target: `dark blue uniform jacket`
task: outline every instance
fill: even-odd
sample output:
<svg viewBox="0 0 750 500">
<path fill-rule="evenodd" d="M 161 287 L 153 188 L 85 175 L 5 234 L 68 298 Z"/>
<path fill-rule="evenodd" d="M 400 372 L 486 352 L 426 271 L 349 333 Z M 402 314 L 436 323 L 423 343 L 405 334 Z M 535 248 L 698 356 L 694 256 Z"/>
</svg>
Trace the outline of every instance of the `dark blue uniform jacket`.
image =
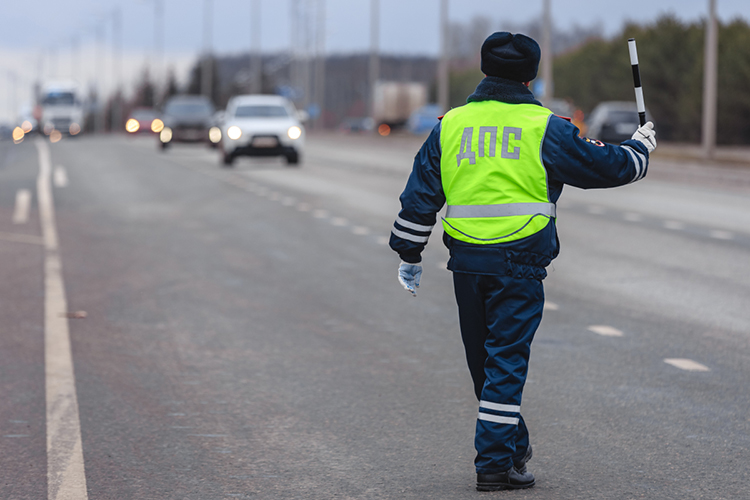
<svg viewBox="0 0 750 500">
<path fill-rule="evenodd" d="M 617 187 L 642 179 L 648 171 L 648 151 L 640 141 L 628 140 L 617 146 L 578 137 L 579 131 L 572 123 L 558 116 L 551 116 L 542 145 L 542 160 L 547 173 L 550 202 L 557 203 L 565 184 L 585 189 Z M 442 186 L 440 166 L 441 159 L 440 128 L 440 123 L 432 131 L 415 158 L 413 169 L 400 199 L 402 208 L 395 223 L 390 239 L 390 245 L 400 256 L 403 261 L 414 263 L 421 262 L 421 253 L 436 222 L 437 214 L 446 202 Z M 443 240 L 450 251 L 449 269 L 455 272 L 511 276 L 535 279 L 546 278 L 546 268 L 559 252 L 559 243 L 554 219 L 550 219 L 546 227 L 534 235 L 512 242 L 483 245 L 462 242 L 444 233 Z M 541 105 L 524 84 L 496 77 L 485 77 L 467 102 L 493 100 L 514 104 L 523 103 Z"/>
</svg>

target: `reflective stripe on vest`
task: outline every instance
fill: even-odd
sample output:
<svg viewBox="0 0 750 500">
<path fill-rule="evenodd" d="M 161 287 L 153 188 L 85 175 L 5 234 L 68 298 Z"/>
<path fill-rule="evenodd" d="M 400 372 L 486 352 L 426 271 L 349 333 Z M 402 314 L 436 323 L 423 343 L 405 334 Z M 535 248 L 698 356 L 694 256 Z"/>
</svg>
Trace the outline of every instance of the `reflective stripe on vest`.
<svg viewBox="0 0 750 500">
<path fill-rule="evenodd" d="M 483 205 L 448 205 L 446 215 L 447 218 L 473 218 L 496 217 L 545 215 L 551 217 L 556 217 L 556 205 L 552 203 L 515 203 L 511 204 Z"/>
<path fill-rule="evenodd" d="M 496 101 L 482 101 L 455 108 L 447 113 L 441 122 L 441 178 L 448 208 L 443 224 L 445 232 L 458 240 L 478 244 L 488 244 L 513 241 L 530 236 L 540 231 L 549 224 L 549 219 L 556 217 L 555 206 L 549 200 L 546 171 L 541 158 L 541 148 L 551 111 L 536 104 L 509 104 Z"/>
</svg>

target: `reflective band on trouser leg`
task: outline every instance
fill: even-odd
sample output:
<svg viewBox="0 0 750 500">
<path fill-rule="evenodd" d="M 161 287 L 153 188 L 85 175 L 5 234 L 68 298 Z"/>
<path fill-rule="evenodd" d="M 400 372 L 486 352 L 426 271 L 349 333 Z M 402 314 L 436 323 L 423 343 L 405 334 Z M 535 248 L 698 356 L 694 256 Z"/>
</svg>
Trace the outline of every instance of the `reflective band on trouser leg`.
<svg viewBox="0 0 750 500">
<path fill-rule="evenodd" d="M 478 414 L 478 419 L 502 424 L 518 425 L 520 419 L 513 417 L 508 417 L 491 414 L 480 412 Z"/>
<path fill-rule="evenodd" d="M 541 215 L 556 217 L 556 205 L 552 203 L 509 203 L 505 204 L 485 205 L 448 205 L 446 213 L 446 218 L 474 218 L 497 217 L 504 217 L 528 215 L 528 216 Z"/>
</svg>

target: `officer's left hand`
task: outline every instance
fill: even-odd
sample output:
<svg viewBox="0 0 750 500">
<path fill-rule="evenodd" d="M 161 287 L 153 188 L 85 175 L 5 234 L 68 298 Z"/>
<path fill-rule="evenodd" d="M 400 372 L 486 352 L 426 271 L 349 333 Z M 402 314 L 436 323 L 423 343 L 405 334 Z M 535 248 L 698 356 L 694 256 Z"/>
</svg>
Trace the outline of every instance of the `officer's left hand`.
<svg viewBox="0 0 750 500">
<path fill-rule="evenodd" d="M 657 148 L 656 137 L 655 139 L 656 134 L 653 123 L 649 121 L 644 125 L 638 128 L 636 132 L 632 135 L 632 140 L 636 140 L 641 142 L 647 149 L 649 154 L 653 152 Z"/>
<path fill-rule="evenodd" d="M 422 272 L 422 268 L 421 264 L 413 264 L 402 261 L 399 267 L 398 274 L 398 279 L 402 286 L 414 296 L 416 296 L 416 290 L 419 286 Z"/>
</svg>

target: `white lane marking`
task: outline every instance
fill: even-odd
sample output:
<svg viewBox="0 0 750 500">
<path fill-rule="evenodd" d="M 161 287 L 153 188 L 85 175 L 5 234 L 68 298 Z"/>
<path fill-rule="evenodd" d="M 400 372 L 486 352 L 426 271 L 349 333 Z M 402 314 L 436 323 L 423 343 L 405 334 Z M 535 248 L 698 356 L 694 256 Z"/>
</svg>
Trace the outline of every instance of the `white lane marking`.
<svg viewBox="0 0 750 500">
<path fill-rule="evenodd" d="M 447 262 L 437 262 L 436 265 L 437 268 L 442 270 L 446 270 L 448 269 L 447 264 Z"/>
<path fill-rule="evenodd" d="M 682 230 L 686 227 L 685 223 L 678 221 L 668 220 L 663 222 L 663 224 L 665 228 L 672 230 Z"/>
<path fill-rule="evenodd" d="M 348 225 L 348 220 L 342 217 L 336 217 L 330 220 L 332 225 L 341 227 L 344 226 Z"/>
<path fill-rule="evenodd" d="M 590 214 L 596 215 L 600 215 L 605 213 L 605 211 L 602 207 L 596 206 L 589 206 L 587 210 Z"/>
<path fill-rule="evenodd" d="M 54 168 L 53 180 L 55 187 L 61 188 L 68 186 L 68 182 L 69 184 L 67 173 L 64 167 L 59 165 Z"/>
<path fill-rule="evenodd" d="M 380 245 L 388 245 L 391 238 L 382 236 L 377 238 L 377 243 Z"/>
<path fill-rule="evenodd" d="M 604 325 L 593 325 L 588 327 L 588 330 L 603 336 L 618 337 L 622 337 L 623 333 L 622 331 L 610 326 Z"/>
<path fill-rule="evenodd" d="M 271 192 L 269 198 L 272 201 L 279 201 L 281 198 L 281 194 L 277 192 Z"/>
<path fill-rule="evenodd" d="M 297 204 L 297 210 L 301 212 L 310 212 L 311 210 L 311 206 L 307 203 L 302 203 L 304 202 Z"/>
<path fill-rule="evenodd" d="M 642 215 L 637 213 L 628 212 L 623 215 L 624 220 L 631 222 L 639 222 L 643 220 L 643 216 Z"/>
<path fill-rule="evenodd" d="M 356 235 L 368 235 L 370 232 L 369 228 L 362 226 L 354 226 L 352 229 L 352 233 Z"/>
<path fill-rule="evenodd" d="M 689 371 L 693 371 L 706 372 L 711 370 L 708 367 L 702 364 L 692 360 L 683 358 L 667 358 L 663 361 L 668 364 L 683 370 Z"/>
<path fill-rule="evenodd" d="M 24 224 L 28 221 L 31 203 L 31 191 L 26 189 L 21 189 L 16 192 L 15 205 L 13 216 L 12 220 L 13 224 Z"/>
<path fill-rule="evenodd" d="M 313 217 L 321 219 L 325 218 L 329 216 L 329 213 L 325 210 L 321 209 L 317 209 L 312 212 Z"/>
<path fill-rule="evenodd" d="M 44 243 L 42 238 L 38 236 L 22 234 L 10 233 L 6 233 L 0 232 L 0 240 L 19 243 L 25 243 L 30 244 L 43 245 Z"/>
<path fill-rule="evenodd" d="M 711 230 L 710 235 L 712 238 L 724 240 L 730 240 L 734 238 L 734 236 L 732 232 L 721 230 Z"/>
<path fill-rule="evenodd" d="M 292 206 L 296 204 L 296 200 L 292 197 L 284 197 L 282 200 L 282 205 L 285 206 Z"/>
<path fill-rule="evenodd" d="M 560 308 L 558 304 L 549 301 L 545 301 L 543 309 L 546 310 L 556 311 Z"/>
<path fill-rule="evenodd" d="M 51 184 L 52 171 L 49 146 L 42 140 L 36 140 L 39 157 L 40 171 L 37 180 L 37 193 L 45 252 L 45 280 L 44 333 L 47 452 L 47 474 L 48 500 L 88 499 L 82 445 L 79 414 L 70 341 L 68 321 L 66 316 L 67 302 L 63 280 Z"/>
</svg>

